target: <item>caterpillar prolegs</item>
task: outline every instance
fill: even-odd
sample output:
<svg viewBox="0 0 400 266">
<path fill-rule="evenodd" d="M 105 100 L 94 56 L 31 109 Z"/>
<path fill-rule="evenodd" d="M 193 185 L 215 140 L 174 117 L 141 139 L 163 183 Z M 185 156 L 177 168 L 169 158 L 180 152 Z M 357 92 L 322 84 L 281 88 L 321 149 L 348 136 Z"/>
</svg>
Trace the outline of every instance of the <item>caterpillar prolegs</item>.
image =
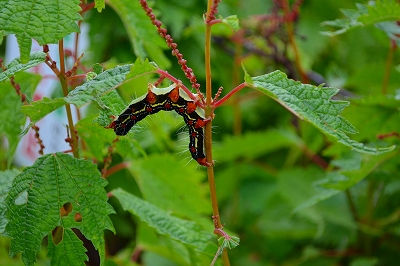
<svg viewBox="0 0 400 266">
<path fill-rule="evenodd" d="M 207 164 L 203 148 L 204 144 L 204 133 L 203 128 L 207 122 L 204 116 L 204 110 L 197 106 L 195 102 L 187 95 L 185 91 L 175 84 L 174 84 L 166 88 L 157 88 L 151 85 L 150 86 L 147 94 L 140 97 L 134 100 L 125 111 L 120 114 L 107 128 L 112 128 L 117 135 L 126 135 L 135 124 L 146 117 L 147 115 L 154 114 L 162 110 L 167 111 L 174 111 L 183 117 L 186 124 L 189 129 L 189 150 L 193 159 L 194 159 L 201 165 L 207 166 Z"/>
</svg>

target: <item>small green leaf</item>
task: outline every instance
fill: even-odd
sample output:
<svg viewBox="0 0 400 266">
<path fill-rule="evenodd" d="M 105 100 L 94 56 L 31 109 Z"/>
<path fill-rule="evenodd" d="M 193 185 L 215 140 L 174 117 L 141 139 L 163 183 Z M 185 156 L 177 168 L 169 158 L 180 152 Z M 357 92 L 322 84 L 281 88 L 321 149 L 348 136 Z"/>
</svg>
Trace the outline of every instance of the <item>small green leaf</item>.
<svg viewBox="0 0 400 266">
<path fill-rule="evenodd" d="M 166 212 L 147 202 L 119 188 L 112 191 L 111 192 L 119 201 L 124 209 L 139 217 L 142 221 L 146 223 L 151 227 L 157 230 L 159 234 L 170 236 L 171 238 L 183 243 L 193 246 L 200 251 L 205 251 L 213 236 L 209 233 L 203 231 L 201 227 L 194 222 L 180 219 L 172 216 Z"/>
<path fill-rule="evenodd" d="M 148 59 L 143 60 L 137 59 L 133 65 L 131 65 L 131 68 L 129 73 L 127 76 L 127 80 L 130 79 L 135 78 L 141 75 L 152 73 L 154 73 L 156 72 L 158 67 L 157 66 L 154 62 L 149 62 Z"/>
<path fill-rule="evenodd" d="M 78 12 L 82 9 L 79 7 L 80 0 L 61 0 L 57 1 L 47 0 L 38 1 L 32 0 L 6 0 L 0 2 L 0 30 L 1 37 L 10 34 L 16 34 L 17 40 L 19 45 L 21 56 L 21 62 L 27 62 L 29 59 L 29 52 L 31 47 L 32 39 L 34 39 L 41 45 L 52 43 L 56 43 L 69 34 L 73 32 L 79 32 L 79 28 L 76 22 L 82 19 Z"/>
<path fill-rule="evenodd" d="M 63 238 L 61 242 L 56 245 L 53 243 L 51 234 L 49 234 L 48 239 L 48 252 L 47 257 L 51 257 L 51 265 L 67 266 L 74 265 L 87 265 L 83 263 L 89 259 L 85 253 L 87 251 L 82 242 L 74 232 L 70 229 L 65 229 L 63 234 Z"/>
<path fill-rule="evenodd" d="M 392 152 L 374 156 L 367 154 L 362 154 L 363 159 L 360 165 L 359 161 L 358 154 L 353 154 L 349 157 L 345 156 L 338 162 L 342 162 L 342 169 L 333 172 L 327 173 L 325 178 L 315 183 L 315 190 L 310 192 L 313 196 L 299 204 L 294 210 L 295 213 L 303 209 L 314 205 L 319 202 L 335 195 L 354 186 L 369 175 L 382 164 L 397 155 L 396 152 Z M 345 159 L 349 162 L 344 163 Z"/>
<path fill-rule="evenodd" d="M 0 116 L 2 120 L 0 124 L 0 134 L 4 134 L 7 138 L 9 143 L 9 148 L 6 155 L 9 164 L 12 162 L 13 156 L 22 133 L 22 128 L 25 124 L 26 120 L 26 116 L 19 111 L 22 104 L 21 99 L 17 94 L 14 87 L 8 82 L 0 82 Z M 22 93 L 26 94 L 28 99 L 32 97 L 33 93 L 41 78 L 39 75 L 25 72 L 19 72 L 14 77 L 14 82 L 20 86 Z"/>
<path fill-rule="evenodd" d="M 99 74 L 103 72 L 103 66 L 101 64 L 97 63 L 95 64 L 93 64 L 92 67 L 94 73 Z"/>
<path fill-rule="evenodd" d="M 17 58 L 12 61 L 6 66 L 6 70 L 5 71 L 0 73 L 0 82 L 12 76 L 21 71 L 29 69 L 36 66 L 45 61 L 46 55 L 45 53 L 41 52 L 35 52 L 30 55 L 29 61 L 26 63 L 22 63 L 20 58 Z"/>
<path fill-rule="evenodd" d="M 226 237 L 222 237 L 218 239 L 219 245 L 222 247 L 220 248 L 225 248 L 232 249 L 238 246 L 240 241 L 240 239 L 238 237 L 234 236 L 229 236 L 228 238 Z"/>
<path fill-rule="evenodd" d="M 112 120 L 113 120 L 112 116 L 117 116 L 124 110 L 125 110 L 127 105 L 122 99 L 116 90 L 113 90 L 108 93 L 101 95 L 95 95 L 93 99 L 94 101 L 98 106 L 100 113 L 98 117 L 95 120 L 99 125 L 104 127 L 109 125 Z"/>
<path fill-rule="evenodd" d="M 105 155 L 106 151 L 104 148 L 106 145 L 110 145 L 112 141 L 116 136 L 113 130 L 107 130 L 97 124 L 93 120 L 93 116 L 89 116 L 80 120 L 76 125 L 76 129 L 78 132 L 80 138 L 84 141 L 88 148 L 90 152 L 98 161 L 102 161 Z"/>
<path fill-rule="evenodd" d="M 105 0 L 95 0 L 95 7 L 99 13 L 104 9 L 105 9 Z"/>
<path fill-rule="evenodd" d="M 379 154 L 393 150 L 395 146 L 384 148 L 373 148 L 367 147 L 360 143 L 349 138 L 345 133 L 357 133 L 357 131 L 346 119 L 338 114 L 350 103 L 346 101 L 331 100 L 331 97 L 337 93 L 338 89 L 320 86 L 316 87 L 308 84 L 304 84 L 287 78 L 286 74 L 280 71 L 275 71 L 268 74 L 251 78 L 252 82 L 248 85 L 268 95 L 301 119 L 302 119 L 312 124 L 331 139 L 341 143 L 359 152 L 374 154 Z"/>
<path fill-rule="evenodd" d="M 82 85 L 77 87 L 72 91 L 68 95 L 65 99 L 68 103 L 72 103 L 79 107 L 98 97 L 115 88 L 121 84 L 129 79 L 134 78 L 140 75 L 152 73 L 156 72 L 156 68 L 148 60 L 142 61 L 138 59 L 134 64 L 129 64 L 116 67 L 105 71 L 99 74 L 95 77 Z"/>
<path fill-rule="evenodd" d="M 222 22 L 230 26 L 233 30 L 234 31 L 236 31 L 240 29 L 239 22 L 239 20 L 236 15 L 232 15 L 222 19 Z"/>
<path fill-rule="evenodd" d="M 167 47 L 163 39 L 158 34 L 155 26 L 151 22 L 150 18 L 146 14 L 139 2 L 140 1 L 120 0 L 111 0 L 106 3 L 112 7 L 122 20 L 127 32 L 134 52 L 137 57 L 143 60 L 151 55 L 151 59 L 155 61 L 164 69 L 169 68 L 171 64 L 169 59 L 164 54 L 161 48 L 166 49 Z"/>
<path fill-rule="evenodd" d="M 41 100 L 35 101 L 28 105 L 21 106 L 21 112 L 26 115 L 30 117 L 32 123 L 35 123 L 50 113 L 66 104 L 65 99 L 63 98 L 50 99 L 50 98 L 45 97 Z"/>
<path fill-rule="evenodd" d="M 341 10 L 346 17 L 345 19 L 337 19 L 333 21 L 326 21 L 321 24 L 324 26 L 330 26 L 335 27 L 340 29 L 332 32 L 322 32 L 322 34 L 330 36 L 334 36 L 345 32 L 353 28 L 362 27 L 375 24 L 385 23 L 389 21 L 396 21 L 400 20 L 400 5 L 396 1 L 390 0 L 378 0 L 376 1 L 370 1 L 368 5 L 357 4 L 357 10 Z M 393 34 L 391 30 L 387 31 L 384 25 L 382 24 L 380 28 L 385 31 L 388 35 Z"/>
<path fill-rule="evenodd" d="M 89 81 L 96 77 L 98 75 L 94 72 L 89 72 L 87 73 L 86 74 L 86 81 Z"/>
<path fill-rule="evenodd" d="M 12 184 L 12 182 L 16 176 L 21 172 L 13 168 L 13 170 L 9 170 L 1 172 L 0 173 L 0 234 L 3 234 L 4 232 L 5 227 L 7 223 L 7 220 L 4 215 L 6 210 L 6 205 L 5 207 L 4 201 Z"/>
<path fill-rule="evenodd" d="M 11 257 L 21 251 L 25 265 L 32 265 L 36 260 L 36 254 L 40 247 L 43 237 L 48 235 L 57 227 L 62 227 L 65 231 L 72 228 L 80 230 L 85 237 L 90 240 L 99 252 L 101 263 L 105 258 L 103 230 L 114 230 L 108 215 L 113 212 L 112 207 L 107 202 L 107 196 L 103 188 L 107 182 L 101 178 L 96 165 L 86 160 L 76 159 L 69 155 L 61 153 L 43 155 L 30 167 L 28 167 L 15 178 L 5 202 L 7 208 L 5 216 L 8 220 L 4 234 L 12 238 L 10 252 Z M 76 248 L 75 239 L 63 238 L 65 247 L 75 247 L 76 251 L 83 252 L 83 249 Z M 71 212 L 66 216 L 61 215 L 60 210 L 64 204 L 70 204 Z M 23 194 L 27 195 L 25 204 L 17 204 L 16 200 Z M 52 254 L 57 257 L 60 252 L 55 250 Z M 78 257 L 83 258 L 82 253 Z"/>
</svg>

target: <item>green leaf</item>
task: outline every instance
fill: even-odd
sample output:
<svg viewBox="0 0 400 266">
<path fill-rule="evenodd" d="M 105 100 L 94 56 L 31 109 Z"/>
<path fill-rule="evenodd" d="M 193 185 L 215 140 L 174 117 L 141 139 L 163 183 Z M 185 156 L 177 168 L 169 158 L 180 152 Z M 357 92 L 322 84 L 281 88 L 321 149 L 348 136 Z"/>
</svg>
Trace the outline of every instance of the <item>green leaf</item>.
<svg viewBox="0 0 400 266">
<path fill-rule="evenodd" d="M 143 60 L 139 59 L 138 58 L 132 66 L 131 64 L 131 68 L 129 73 L 126 78 L 128 80 L 145 74 L 154 73 L 156 72 L 158 67 L 157 66 L 154 62 L 149 62 L 149 60 L 147 59 Z"/>
<path fill-rule="evenodd" d="M 8 193 L 8 191 L 12 184 L 12 182 L 16 176 L 21 172 L 13 168 L 13 170 L 9 170 L 2 172 L 0 172 L 0 234 L 3 234 L 4 232 L 5 227 L 7 223 L 7 220 L 4 215 L 6 210 L 6 205 L 5 207 L 4 201 Z"/>
<path fill-rule="evenodd" d="M 183 243 L 193 246 L 200 251 L 205 251 L 213 236 L 209 232 L 203 231 L 201 227 L 194 222 L 180 219 L 170 215 L 170 214 L 143 200 L 119 188 L 112 191 L 111 192 L 119 201 L 124 209 L 139 217 L 142 221 L 146 223 L 151 227 L 156 229 L 159 234 L 168 236 L 171 238 Z"/>
<path fill-rule="evenodd" d="M 398 123 L 398 119 L 400 104 L 400 100 L 398 100 L 392 95 L 371 95 L 356 99 L 352 99 L 352 104 L 344 111 L 347 118 L 351 121 L 353 125 L 360 129 L 360 134 L 357 135 L 357 139 L 360 139 L 372 142 L 377 142 L 377 135 L 390 132 L 400 132 L 400 123 Z"/>
<path fill-rule="evenodd" d="M 380 262 L 379 258 L 373 257 L 357 257 L 351 262 L 350 266 L 375 266 L 380 264 Z"/>
<path fill-rule="evenodd" d="M 104 70 L 102 65 L 98 63 L 92 65 L 93 72 L 97 75 L 103 72 L 103 70 Z"/>
<path fill-rule="evenodd" d="M 292 133 L 282 130 L 267 130 L 269 131 L 255 132 L 248 132 L 240 136 L 226 136 L 220 144 L 215 146 L 214 151 L 214 158 L 218 161 L 224 162 L 227 161 L 233 161 L 237 159 L 252 159 L 257 158 L 263 155 L 277 150 L 295 145 L 299 147 L 302 143 L 302 140 Z"/>
<path fill-rule="evenodd" d="M 228 237 L 222 237 L 218 239 L 219 245 L 222 247 L 220 248 L 225 248 L 232 249 L 238 246 L 240 241 L 240 239 L 238 237 L 234 236 L 230 236 Z"/>
<path fill-rule="evenodd" d="M 29 61 L 27 63 L 23 63 L 22 64 L 21 59 L 17 58 L 12 61 L 6 66 L 6 70 L 0 73 L 0 82 L 12 76 L 21 71 L 29 69 L 36 66 L 45 61 L 46 55 L 45 53 L 41 52 L 35 52 L 30 55 Z"/>
<path fill-rule="evenodd" d="M 388 153 L 377 156 L 364 155 L 358 167 L 354 167 L 354 161 L 357 160 L 356 155 L 347 159 L 350 162 L 344 166 L 352 165 L 352 168 L 343 168 L 340 172 L 339 170 L 340 175 L 334 175 L 320 182 L 319 181 L 319 186 L 327 188 L 337 189 L 342 191 L 350 188 L 359 182 L 366 177 L 376 169 L 382 164 L 397 155 L 396 151 L 391 153 Z"/>
<path fill-rule="evenodd" d="M 156 67 L 147 60 L 144 61 L 144 62 L 138 59 L 134 64 L 129 64 L 116 67 L 105 71 L 99 74 L 94 78 L 80 86 L 76 87 L 73 91 L 71 91 L 65 99 L 68 103 L 72 103 L 79 107 L 115 88 L 124 82 L 128 80 L 144 74 L 154 73 L 156 71 Z"/>
<path fill-rule="evenodd" d="M 232 15 L 222 19 L 222 22 L 230 26 L 233 30 L 234 31 L 236 31 L 240 29 L 239 22 L 239 20 L 236 15 Z"/>
<path fill-rule="evenodd" d="M 60 243 L 54 244 L 52 240 L 52 236 L 53 235 L 49 234 L 48 239 L 48 252 L 47 257 L 51 257 L 51 265 L 65 266 L 76 265 L 85 265 L 84 261 L 86 261 L 89 259 L 85 253 L 87 251 L 82 242 L 76 234 L 70 229 L 65 229 L 62 236 L 63 238 Z"/>
<path fill-rule="evenodd" d="M 9 143 L 9 150 L 7 151 L 6 158 L 8 158 L 9 165 L 11 162 L 22 132 L 22 127 L 25 125 L 26 117 L 19 111 L 22 104 L 21 99 L 17 94 L 14 87 L 8 82 L 2 82 L 0 85 L 0 116 L 2 120 L 0 124 L 0 134 L 4 134 L 7 138 Z M 14 82 L 20 85 L 21 93 L 26 94 L 28 99 L 32 97 L 33 93 L 41 78 L 39 75 L 23 72 L 19 72 L 14 77 Z"/>
<path fill-rule="evenodd" d="M 101 95 L 114 88 L 118 86 L 126 80 L 126 76 L 130 71 L 131 64 L 116 67 L 105 71 L 101 73 L 94 78 L 71 91 L 65 99 L 69 103 L 74 104 L 79 107 L 80 107 L 92 100 L 97 96 Z"/>
<path fill-rule="evenodd" d="M 114 9 L 121 19 L 126 29 L 135 54 L 139 58 L 143 60 L 149 56 L 160 65 L 160 68 L 169 68 L 171 64 L 168 58 L 164 54 L 161 48 L 166 49 L 167 47 L 164 41 L 157 32 L 157 28 L 152 24 L 150 18 L 148 17 L 138 1 L 122 0 L 111 0 L 106 2 Z"/>
<path fill-rule="evenodd" d="M 248 85 L 268 95 L 301 119 L 302 119 L 312 124 L 331 139 L 341 143 L 359 152 L 374 154 L 379 154 L 393 150 L 395 146 L 384 148 L 373 148 L 367 147 L 363 144 L 349 138 L 345 133 L 357 133 L 357 130 L 344 118 L 338 114 L 350 103 L 346 101 L 331 100 L 331 97 L 335 95 L 340 90 L 332 88 L 320 86 L 316 87 L 308 84 L 304 84 L 287 78 L 286 74 L 280 71 L 275 71 L 268 74 L 251 78 L 251 83 L 247 82 Z"/>
<path fill-rule="evenodd" d="M 102 9 L 105 9 L 105 0 L 95 0 L 95 7 L 99 13 L 100 11 L 101 13 Z"/>
<path fill-rule="evenodd" d="M 137 236 L 136 241 L 136 245 L 141 248 L 147 252 L 153 252 L 173 262 L 177 265 L 209 265 L 212 256 L 218 248 L 216 243 L 209 246 L 208 250 L 201 252 L 196 252 L 193 247 L 174 240 L 166 236 L 161 235 L 157 233 L 155 229 L 150 227 L 144 222 L 139 222 L 137 226 L 136 233 Z M 151 265 L 159 265 L 157 264 L 148 264 Z"/>
<path fill-rule="evenodd" d="M 315 222 L 297 213 L 293 214 L 292 209 L 279 194 L 279 190 L 275 187 L 270 185 L 270 189 L 268 192 L 267 199 L 264 204 L 264 206 L 268 206 L 268 211 L 264 211 L 260 216 L 257 223 L 260 232 L 271 238 L 296 239 L 314 238 L 318 232 L 318 228 Z"/>
<path fill-rule="evenodd" d="M 102 95 L 97 96 L 99 97 L 94 97 L 94 99 L 93 99 L 97 104 L 100 112 L 99 116 L 95 120 L 99 125 L 104 127 L 109 125 L 112 120 L 112 116 L 116 116 L 126 109 L 127 104 L 124 102 L 116 90 L 114 90 Z"/>
<path fill-rule="evenodd" d="M 26 63 L 29 59 L 29 54 L 33 38 L 41 45 L 52 43 L 56 43 L 69 34 L 73 32 L 79 32 L 79 28 L 76 22 L 82 19 L 78 12 L 82 9 L 79 7 L 80 0 L 62 0 L 58 1 L 46 0 L 41 1 L 29 0 L 6 0 L 0 2 L 0 30 L 1 37 L 10 34 L 15 34 L 19 45 L 21 56 L 21 61 Z"/>
<path fill-rule="evenodd" d="M 85 237 L 90 240 L 99 252 L 101 262 L 104 262 L 105 255 L 104 246 L 103 230 L 108 229 L 114 231 L 113 226 L 108 216 L 113 210 L 107 202 L 107 196 L 103 188 L 107 183 L 100 175 L 96 165 L 88 161 L 74 158 L 64 153 L 42 155 L 32 166 L 27 168 L 13 180 L 13 184 L 5 201 L 7 209 L 5 216 L 8 220 L 4 234 L 12 238 L 10 252 L 11 257 L 21 251 L 25 265 L 32 265 L 36 260 L 36 254 L 40 247 L 43 238 L 57 227 L 62 227 L 64 231 L 73 228 L 80 230 Z M 61 239 L 66 247 L 76 247 L 75 240 L 65 237 Z M 59 212 L 64 204 L 70 205 L 71 211 L 66 215 Z M 56 260 L 59 251 L 52 251 Z M 82 254 L 78 257 L 83 258 Z"/>
<path fill-rule="evenodd" d="M 136 160 L 129 169 L 137 182 L 142 194 L 145 199 L 159 208 L 174 214 L 195 219 L 203 215 L 207 215 L 211 204 L 208 199 L 206 187 L 202 183 L 204 176 L 203 172 L 193 171 L 193 166 L 185 164 L 174 156 L 162 155 L 152 155 L 145 159 L 141 160 Z M 170 195 L 174 195 L 172 198 Z M 167 198 L 170 200 L 165 200 Z"/>
<path fill-rule="evenodd" d="M 320 230 L 323 230 L 326 225 L 326 221 L 329 221 L 339 225 L 354 229 L 356 226 L 348 209 L 343 210 L 343 206 L 345 202 L 343 195 L 339 195 L 333 200 L 328 203 L 327 201 L 319 202 L 339 193 L 341 191 L 336 191 L 330 194 L 326 189 L 318 187 L 317 185 L 322 179 L 326 177 L 326 173 L 320 169 L 316 168 L 294 168 L 281 171 L 277 177 L 280 194 L 295 212 L 299 211 L 302 216 L 306 217 L 315 222 Z M 319 195 L 313 204 L 319 203 L 318 205 L 305 209 L 295 209 L 302 203 L 307 201 L 314 196 Z M 353 152 L 352 153 L 360 155 L 359 153 Z"/>
<path fill-rule="evenodd" d="M 367 154 L 363 154 L 361 164 L 359 161 L 359 155 L 351 151 L 352 156 L 344 157 L 340 160 L 333 162 L 337 165 L 340 164 L 343 168 L 337 171 L 327 173 L 325 178 L 315 183 L 314 191 L 309 192 L 314 195 L 299 204 L 294 210 L 295 213 L 303 209 L 314 205 L 319 202 L 335 195 L 354 186 L 369 175 L 382 164 L 397 155 L 393 152 L 374 156 Z"/>
<path fill-rule="evenodd" d="M 400 20 L 400 5 L 396 1 L 390 0 L 379 0 L 377 1 L 370 1 L 368 5 L 357 4 L 357 10 L 341 10 L 346 17 L 345 19 L 337 19 L 333 21 L 326 21 L 321 24 L 324 26 L 330 26 L 335 27 L 340 29 L 332 32 L 323 32 L 321 33 L 330 36 L 341 34 L 351 29 L 358 27 L 362 27 L 389 21 L 395 21 Z"/>
<path fill-rule="evenodd" d="M 78 132 L 80 138 L 84 141 L 88 148 L 89 152 L 99 161 L 103 161 L 106 151 L 104 148 L 106 145 L 110 145 L 112 141 L 116 137 L 113 130 L 107 130 L 97 124 L 93 120 L 93 116 L 90 116 L 80 120 L 76 125 L 76 129 Z"/>
<path fill-rule="evenodd" d="M 45 97 L 41 100 L 35 101 L 28 105 L 21 106 L 21 112 L 26 115 L 30 117 L 32 123 L 35 123 L 50 113 L 66 104 L 65 99 L 63 98 L 50 99 L 50 98 Z"/>
</svg>

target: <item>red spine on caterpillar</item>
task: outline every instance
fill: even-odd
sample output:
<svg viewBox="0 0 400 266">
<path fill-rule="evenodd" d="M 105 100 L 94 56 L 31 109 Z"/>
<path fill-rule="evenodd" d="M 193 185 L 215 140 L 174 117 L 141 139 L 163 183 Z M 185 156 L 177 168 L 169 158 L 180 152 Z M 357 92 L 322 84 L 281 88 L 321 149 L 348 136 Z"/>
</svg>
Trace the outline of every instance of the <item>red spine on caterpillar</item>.
<svg viewBox="0 0 400 266">
<path fill-rule="evenodd" d="M 157 101 L 157 95 L 155 94 L 149 89 L 147 95 L 146 94 L 146 99 L 149 104 L 155 104 Z"/>
<path fill-rule="evenodd" d="M 197 107 L 197 105 L 193 102 L 188 102 L 186 110 L 189 114 L 195 111 Z"/>
<path fill-rule="evenodd" d="M 197 161 L 200 165 L 208 167 L 211 166 L 210 163 L 209 164 L 206 160 L 206 158 L 198 158 Z"/>
<path fill-rule="evenodd" d="M 168 98 L 172 101 L 170 102 L 176 103 L 179 99 L 180 95 L 179 94 L 179 88 L 177 85 L 175 88 L 171 90 L 168 94 Z"/>
<path fill-rule="evenodd" d="M 147 94 L 136 99 L 129 105 L 129 107 L 110 123 L 111 124 L 105 128 L 112 128 L 117 135 L 126 135 L 135 124 L 146 117 L 147 115 L 156 113 L 162 110 L 167 111 L 171 111 L 173 110 L 183 118 L 189 130 L 189 150 L 193 159 L 197 161 L 201 165 L 209 167 L 211 163 L 207 163 L 204 152 L 204 135 L 203 128 L 210 119 L 205 119 L 204 114 L 204 110 L 197 106 L 196 101 L 194 101 L 187 95 L 185 91 L 179 88 L 179 85 L 174 84 L 167 88 L 156 88 L 150 85 Z"/>
</svg>

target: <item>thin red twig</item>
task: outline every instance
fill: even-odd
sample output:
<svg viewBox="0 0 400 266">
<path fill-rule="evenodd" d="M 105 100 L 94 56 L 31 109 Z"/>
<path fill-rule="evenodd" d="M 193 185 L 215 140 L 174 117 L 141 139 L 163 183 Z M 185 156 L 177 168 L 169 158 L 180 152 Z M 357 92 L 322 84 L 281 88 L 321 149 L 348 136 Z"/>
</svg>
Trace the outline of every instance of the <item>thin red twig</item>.
<svg viewBox="0 0 400 266">
<path fill-rule="evenodd" d="M 215 109 L 216 108 L 225 102 L 237 92 L 247 86 L 247 82 L 246 84 L 245 82 L 240 84 L 232 90 L 226 95 L 222 98 L 213 104 L 213 108 Z"/>
</svg>

